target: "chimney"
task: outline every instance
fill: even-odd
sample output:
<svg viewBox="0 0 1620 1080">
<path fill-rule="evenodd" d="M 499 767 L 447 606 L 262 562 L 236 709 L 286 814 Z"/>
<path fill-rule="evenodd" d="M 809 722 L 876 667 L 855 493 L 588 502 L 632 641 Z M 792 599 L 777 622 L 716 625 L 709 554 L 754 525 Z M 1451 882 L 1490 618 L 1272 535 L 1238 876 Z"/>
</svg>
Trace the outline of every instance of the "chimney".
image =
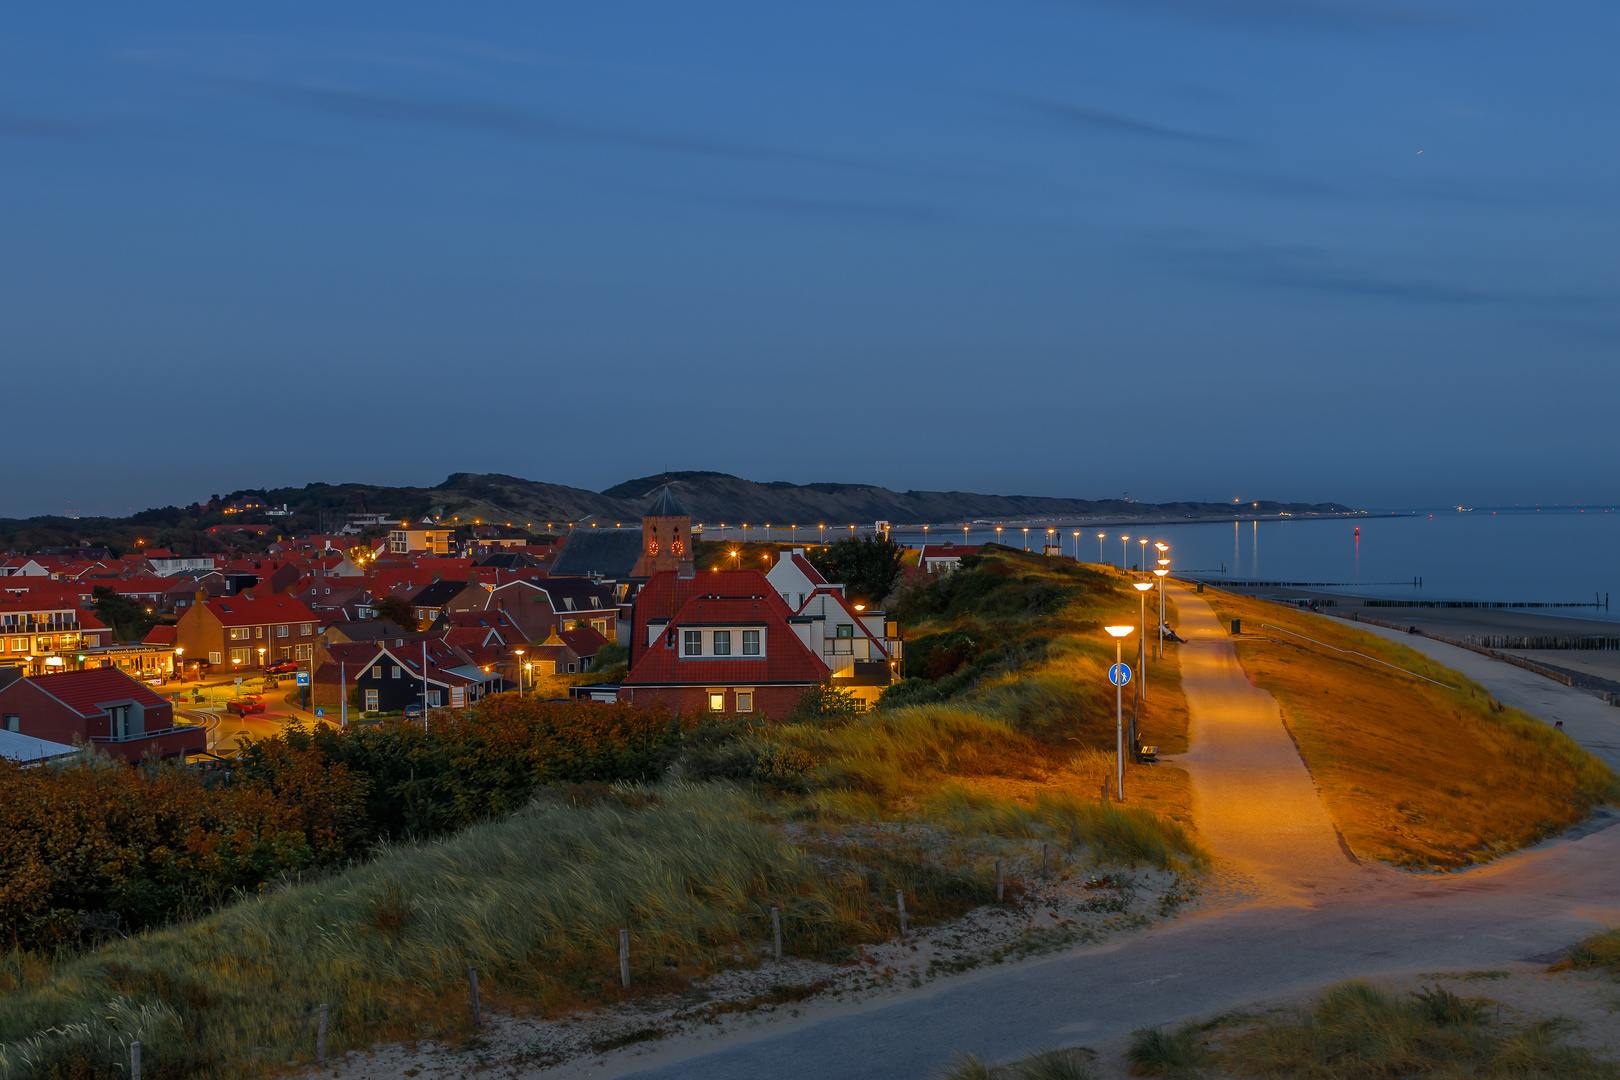
<svg viewBox="0 0 1620 1080">
<path fill-rule="evenodd" d="M 690 560 L 680 562 L 678 570 L 678 579 L 691 579 L 695 578 L 695 562 Z"/>
</svg>

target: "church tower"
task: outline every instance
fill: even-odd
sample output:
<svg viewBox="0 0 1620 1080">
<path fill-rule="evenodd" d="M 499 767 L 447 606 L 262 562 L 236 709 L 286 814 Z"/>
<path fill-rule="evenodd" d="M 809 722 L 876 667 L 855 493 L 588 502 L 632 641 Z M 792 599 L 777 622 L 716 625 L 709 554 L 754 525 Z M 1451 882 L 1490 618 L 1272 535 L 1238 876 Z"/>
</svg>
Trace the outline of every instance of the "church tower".
<svg viewBox="0 0 1620 1080">
<path fill-rule="evenodd" d="M 666 483 L 642 518 L 642 548 L 640 557 L 631 575 L 637 577 L 648 577 L 663 571 L 679 571 L 683 563 L 690 564 L 694 558 L 691 549 L 691 522 L 689 514 Z"/>
</svg>

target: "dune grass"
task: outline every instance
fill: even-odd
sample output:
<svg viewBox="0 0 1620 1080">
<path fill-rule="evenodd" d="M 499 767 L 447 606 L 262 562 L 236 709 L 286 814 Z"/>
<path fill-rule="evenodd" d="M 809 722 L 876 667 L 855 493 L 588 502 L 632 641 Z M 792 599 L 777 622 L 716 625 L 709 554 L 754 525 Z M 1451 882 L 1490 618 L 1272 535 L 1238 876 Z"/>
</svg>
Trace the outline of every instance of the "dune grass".
<svg viewBox="0 0 1620 1080">
<path fill-rule="evenodd" d="M 1293 1078 L 1297 1080 L 1381 1080 L 1388 1077 L 1475 1077 L 1484 1080 L 1554 1077 L 1564 1080 L 1612 1080 L 1620 1075 L 1620 1066 L 1562 1040 L 1572 1026 L 1556 1018 L 1520 1024 L 1494 1025 L 1494 1002 L 1460 997 L 1440 987 L 1398 995 L 1362 981 L 1347 981 L 1328 988 L 1308 1010 L 1241 1028 L 1215 1048 L 1215 1069 L 1240 1076 Z"/>
<path fill-rule="evenodd" d="M 769 908 L 781 908 L 785 948 L 817 957 L 884 934 L 863 884 L 842 888 L 818 876 L 805 857 L 758 822 L 758 802 L 733 788 L 712 786 L 618 790 L 579 806 L 557 798 L 438 842 L 391 848 L 369 863 L 332 878 L 255 896 L 191 925 L 167 928 L 50 966 L 14 953 L 0 971 L 0 1077 L 100 1074 L 131 1038 L 139 1038 L 150 1075 L 233 1077 L 272 1071 L 313 1054 L 311 1012 L 320 1002 L 331 1005 L 329 1052 L 392 1038 L 455 1037 L 468 1029 L 466 969 L 477 966 L 485 1008 L 542 1014 L 671 988 L 729 962 L 769 935 Z M 618 984 L 618 929 L 630 929 L 633 991 Z"/>
<path fill-rule="evenodd" d="M 1009 1063 L 993 1067 L 974 1054 L 960 1054 L 954 1064 L 939 1076 L 939 1080 L 1097 1080 L 1099 1074 L 1093 1065 L 1091 1053 L 1083 1048 L 1044 1050 Z"/>
<path fill-rule="evenodd" d="M 1133 1032 L 1125 1061 L 1132 1075 L 1167 1077 L 1225 1076 L 1267 1078 L 1271 1080 L 1388 1080 L 1424 1077 L 1490 1080 L 1617 1080 L 1620 1065 L 1564 1040 L 1573 1025 L 1557 1018 L 1526 1022 L 1499 1022 L 1494 1001 L 1460 996 L 1439 987 L 1397 994 L 1363 981 L 1345 981 L 1328 988 L 1306 1010 L 1260 1017 L 1241 1015 L 1169 1028 L 1143 1028 Z M 1049 1051 L 992 1068 L 976 1057 L 964 1057 L 939 1080 L 999 1080 L 1030 1075 L 1023 1070 L 1054 1055 Z"/>
<path fill-rule="evenodd" d="M 1609 928 L 1589 937 L 1570 950 L 1566 959 L 1556 966 L 1553 970 L 1604 970 L 1614 978 L 1620 981 L 1620 928 Z"/>
<path fill-rule="evenodd" d="M 1211 589 L 1206 596 L 1222 620 L 1243 619 L 1243 633 L 1233 639 L 1245 671 L 1274 696 L 1329 811 L 1348 844 L 1358 854 L 1410 869 L 1456 869 L 1487 861 L 1556 834 L 1585 818 L 1595 805 L 1615 800 L 1620 788 L 1612 771 L 1566 736 L 1533 717 L 1497 703 L 1485 689 L 1415 651 L 1339 621 Z M 1261 626 L 1264 622 L 1338 648 L 1366 653 L 1435 681 L 1427 682 L 1360 657 L 1343 654 Z"/>
</svg>

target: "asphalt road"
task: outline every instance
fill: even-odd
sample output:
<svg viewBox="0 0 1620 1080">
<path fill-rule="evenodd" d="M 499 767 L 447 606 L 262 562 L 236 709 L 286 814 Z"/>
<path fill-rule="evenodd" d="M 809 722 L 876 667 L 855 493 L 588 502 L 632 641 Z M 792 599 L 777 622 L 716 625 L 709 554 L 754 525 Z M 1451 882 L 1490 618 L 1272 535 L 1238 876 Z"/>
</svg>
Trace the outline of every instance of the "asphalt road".
<svg viewBox="0 0 1620 1080">
<path fill-rule="evenodd" d="M 702 1043 L 684 1042 L 648 1054 L 652 1066 L 627 1075 L 664 1080 L 760 1080 L 771 1077 L 910 1080 L 933 1076 L 960 1050 L 998 1061 L 1047 1046 L 1102 1043 L 1138 1027 L 1202 1015 L 1349 977 L 1434 969 L 1482 969 L 1525 960 L 1543 961 L 1606 923 L 1620 922 L 1620 828 L 1549 844 L 1464 874 L 1416 876 L 1354 862 L 1320 826 L 1326 815 L 1297 782 L 1304 765 L 1280 752 L 1281 723 L 1270 695 L 1249 686 L 1205 602 L 1185 591 L 1177 596 L 1182 621 L 1184 678 L 1192 714 L 1194 747 L 1185 760 L 1194 778 L 1194 811 L 1221 864 L 1216 879 L 1222 903 L 1144 936 L 968 979 L 883 1007 L 813 1022 L 764 1024 L 756 1037 L 704 1053 Z M 1563 719 L 1573 737 L 1615 744 L 1612 728 L 1572 695 L 1521 682 L 1538 677 L 1462 650 L 1451 650 L 1480 663 L 1457 666 L 1505 700 L 1549 720 Z M 606 1063 L 610 1072 L 626 1075 L 623 1061 Z"/>
</svg>

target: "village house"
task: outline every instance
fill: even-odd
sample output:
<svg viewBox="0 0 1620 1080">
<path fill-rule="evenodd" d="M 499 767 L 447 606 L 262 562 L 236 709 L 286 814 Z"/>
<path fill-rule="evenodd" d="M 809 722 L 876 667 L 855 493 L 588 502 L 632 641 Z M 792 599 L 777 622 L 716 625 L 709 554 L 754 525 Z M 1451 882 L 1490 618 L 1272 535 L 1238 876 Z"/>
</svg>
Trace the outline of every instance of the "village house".
<svg viewBox="0 0 1620 1080">
<path fill-rule="evenodd" d="M 256 596 L 251 592 L 229 597 L 207 597 L 203 595 L 180 618 L 176 626 L 176 645 L 184 650 L 186 663 L 198 662 L 213 672 L 250 670 L 290 661 L 306 661 L 312 658 L 318 618 L 303 602 L 289 595 Z"/>
<path fill-rule="evenodd" d="M 0 725 L 4 730 L 58 743 L 88 742 L 110 755 L 132 762 L 147 756 L 168 757 L 207 750 L 207 728 L 175 724 L 172 704 L 129 675 L 111 666 L 34 678 L 24 676 L 16 669 L 0 670 Z"/>
<path fill-rule="evenodd" d="M 661 703 L 686 714 L 725 713 L 757 714 L 772 719 L 784 719 L 810 688 L 831 680 L 832 671 L 797 632 L 792 612 L 760 571 L 749 570 L 697 573 L 689 565 L 679 571 L 658 573 L 640 590 L 635 603 L 629 672 L 619 686 L 618 699 L 644 706 Z"/>
<path fill-rule="evenodd" d="M 111 643 L 111 631 L 91 613 L 82 609 L 72 598 L 25 594 L 21 598 L 0 600 L 0 668 L 20 669 L 30 675 L 79 669 L 84 663 L 83 651 Z"/>
</svg>

